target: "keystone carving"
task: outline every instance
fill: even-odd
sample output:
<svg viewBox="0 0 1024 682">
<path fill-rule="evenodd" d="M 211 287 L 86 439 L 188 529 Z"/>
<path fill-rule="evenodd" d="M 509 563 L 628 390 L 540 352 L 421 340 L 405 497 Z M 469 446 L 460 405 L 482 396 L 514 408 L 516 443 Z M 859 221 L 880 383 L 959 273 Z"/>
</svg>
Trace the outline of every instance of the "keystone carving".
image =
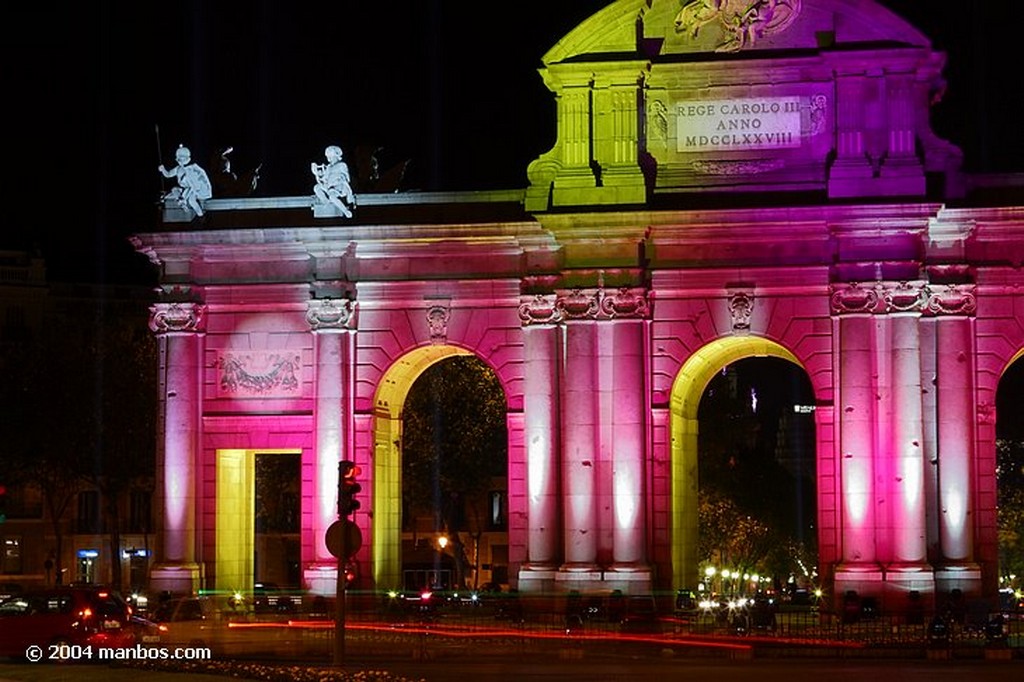
<svg viewBox="0 0 1024 682">
<path fill-rule="evenodd" d="M 355 303 L 347 299 L 315 299 L 308 302 L 308 307 L 306 315 L 306 319 L 313 331 L 326 330 L 338 330 L 347 329 L 354 318 Z"/>
</svg>

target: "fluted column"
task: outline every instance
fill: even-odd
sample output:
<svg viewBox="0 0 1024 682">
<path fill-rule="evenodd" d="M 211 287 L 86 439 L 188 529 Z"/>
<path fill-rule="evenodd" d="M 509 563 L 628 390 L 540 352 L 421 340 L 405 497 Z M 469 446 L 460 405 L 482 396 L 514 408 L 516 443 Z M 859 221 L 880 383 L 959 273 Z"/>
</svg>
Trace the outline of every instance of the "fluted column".
<svg viewBox="0 0 1024 682">
<path fill-rule="evenodd" d="M 159 303 L 151 307 L 150 329 L 157 334 L 164 351 L 161 372 L 163 419 L 163 434 L 158 465 L 158 481 L 162 521 L 160 554 L 151 574 L 151 587 L 155 590 L 175 593 L 190 592 L 198 588 L 199 568 L 196 562 L 196 519 L 197 451 L 200 405 L 200 366 L 201 340 L 204 329 L 205 306 L 193 303 Z"/>
</svg>

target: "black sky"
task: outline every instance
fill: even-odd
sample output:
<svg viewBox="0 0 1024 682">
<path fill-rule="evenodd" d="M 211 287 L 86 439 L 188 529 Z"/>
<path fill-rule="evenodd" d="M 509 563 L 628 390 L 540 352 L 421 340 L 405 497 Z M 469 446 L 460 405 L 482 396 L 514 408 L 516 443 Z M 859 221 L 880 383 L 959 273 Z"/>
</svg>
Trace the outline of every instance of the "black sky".
<svg viewBox="0 0 1024 682">
<path fill-rule="evenodd" d="M 136 262 L 124 236 L 153 227 L 161 184 L 155 169 L 161 159 L 170 164 L 177 144 L 188 144 L 201 164 L 217 146 L 234 145 L 236 168 L 264 163 L 261 195 L 294 195 L 309 192 L 308 164 L 333 142 L 349 151 L 359 144 L 383 146 L 385 162 L 411 158 L 407 187 L 426 189 L 467 189 L 526 186 L 526 164 L 553 144 L 554 102 L 536 73 L 542 55 L 563 35 L 606 4 L 608 0 L 525 0 L 503 4 L 450 0 L 405 2 L 184 0 L 174 3 L 93 1 L 59 8 L 43 3 L 13 3 L 7 10 L 0 71 L 14 164 L 6 174 L 4 247 L 41 247 L 56 277 L 94 279 L 130 278 L 146 267 L 124 269 L 125 262 Z M 933 128 L 964 150 L 966 169 L 989 171 L 1024 170 L 1024 100 L 1014 28 L 1024 16 L 1024 5 L 1012 0 L 936 3 L 913 0 L 887 0 L 881 3 L 903 15 L 949 54 L 947 96 L 934 110 Z"/>
</svg>

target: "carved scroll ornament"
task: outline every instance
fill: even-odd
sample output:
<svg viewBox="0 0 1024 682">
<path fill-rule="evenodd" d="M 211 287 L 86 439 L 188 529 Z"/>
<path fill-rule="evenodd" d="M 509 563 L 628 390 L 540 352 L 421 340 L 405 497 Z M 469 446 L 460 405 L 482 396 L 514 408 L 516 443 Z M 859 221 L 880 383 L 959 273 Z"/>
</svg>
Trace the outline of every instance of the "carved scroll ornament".
<svg viewBox="0 0 1024 682">
<path fill-rule="evenodd" d="M 151 306 L 149 326 L 150 330 L 158 334 L 177 333 L 194 333 L 203 331 L 205 320 L 205 306 L 193 303 L 158 303 Z"/>
<path fill-rule="evenodd" d="M 306 319 L 313 331 L 328 330 L 338 330 L 347 329 L 354 318 L 355 302 L 347 299 L 316 299 L 308 302 L 308 307 L 306 315 Z"/>
</svg>

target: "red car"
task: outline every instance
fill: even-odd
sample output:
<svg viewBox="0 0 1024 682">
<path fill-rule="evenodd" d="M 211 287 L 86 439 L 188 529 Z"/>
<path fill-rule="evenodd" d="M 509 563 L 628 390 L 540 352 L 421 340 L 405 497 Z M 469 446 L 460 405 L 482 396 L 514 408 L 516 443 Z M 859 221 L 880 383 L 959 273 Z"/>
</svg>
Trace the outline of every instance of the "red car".
<svg viewBox="0 0 1024 682">
<path fill-rule="evenodd" d="M 131 610 L 117 592 L 97 587 L 56 587 L 50 589 L 31 591 L 10 598 L 0 603 L 0 656 L 27 657 L 31 660 L 66 660 L 70 655 L 86 663 L 88 655 L 77 649 L 71 652 L 68 647 L 115 648 L 133 646 L 136 640 L 134 631 L 130 626 Z M 29 647 L 39 647 L 31 652 Z"/>
</svg>

